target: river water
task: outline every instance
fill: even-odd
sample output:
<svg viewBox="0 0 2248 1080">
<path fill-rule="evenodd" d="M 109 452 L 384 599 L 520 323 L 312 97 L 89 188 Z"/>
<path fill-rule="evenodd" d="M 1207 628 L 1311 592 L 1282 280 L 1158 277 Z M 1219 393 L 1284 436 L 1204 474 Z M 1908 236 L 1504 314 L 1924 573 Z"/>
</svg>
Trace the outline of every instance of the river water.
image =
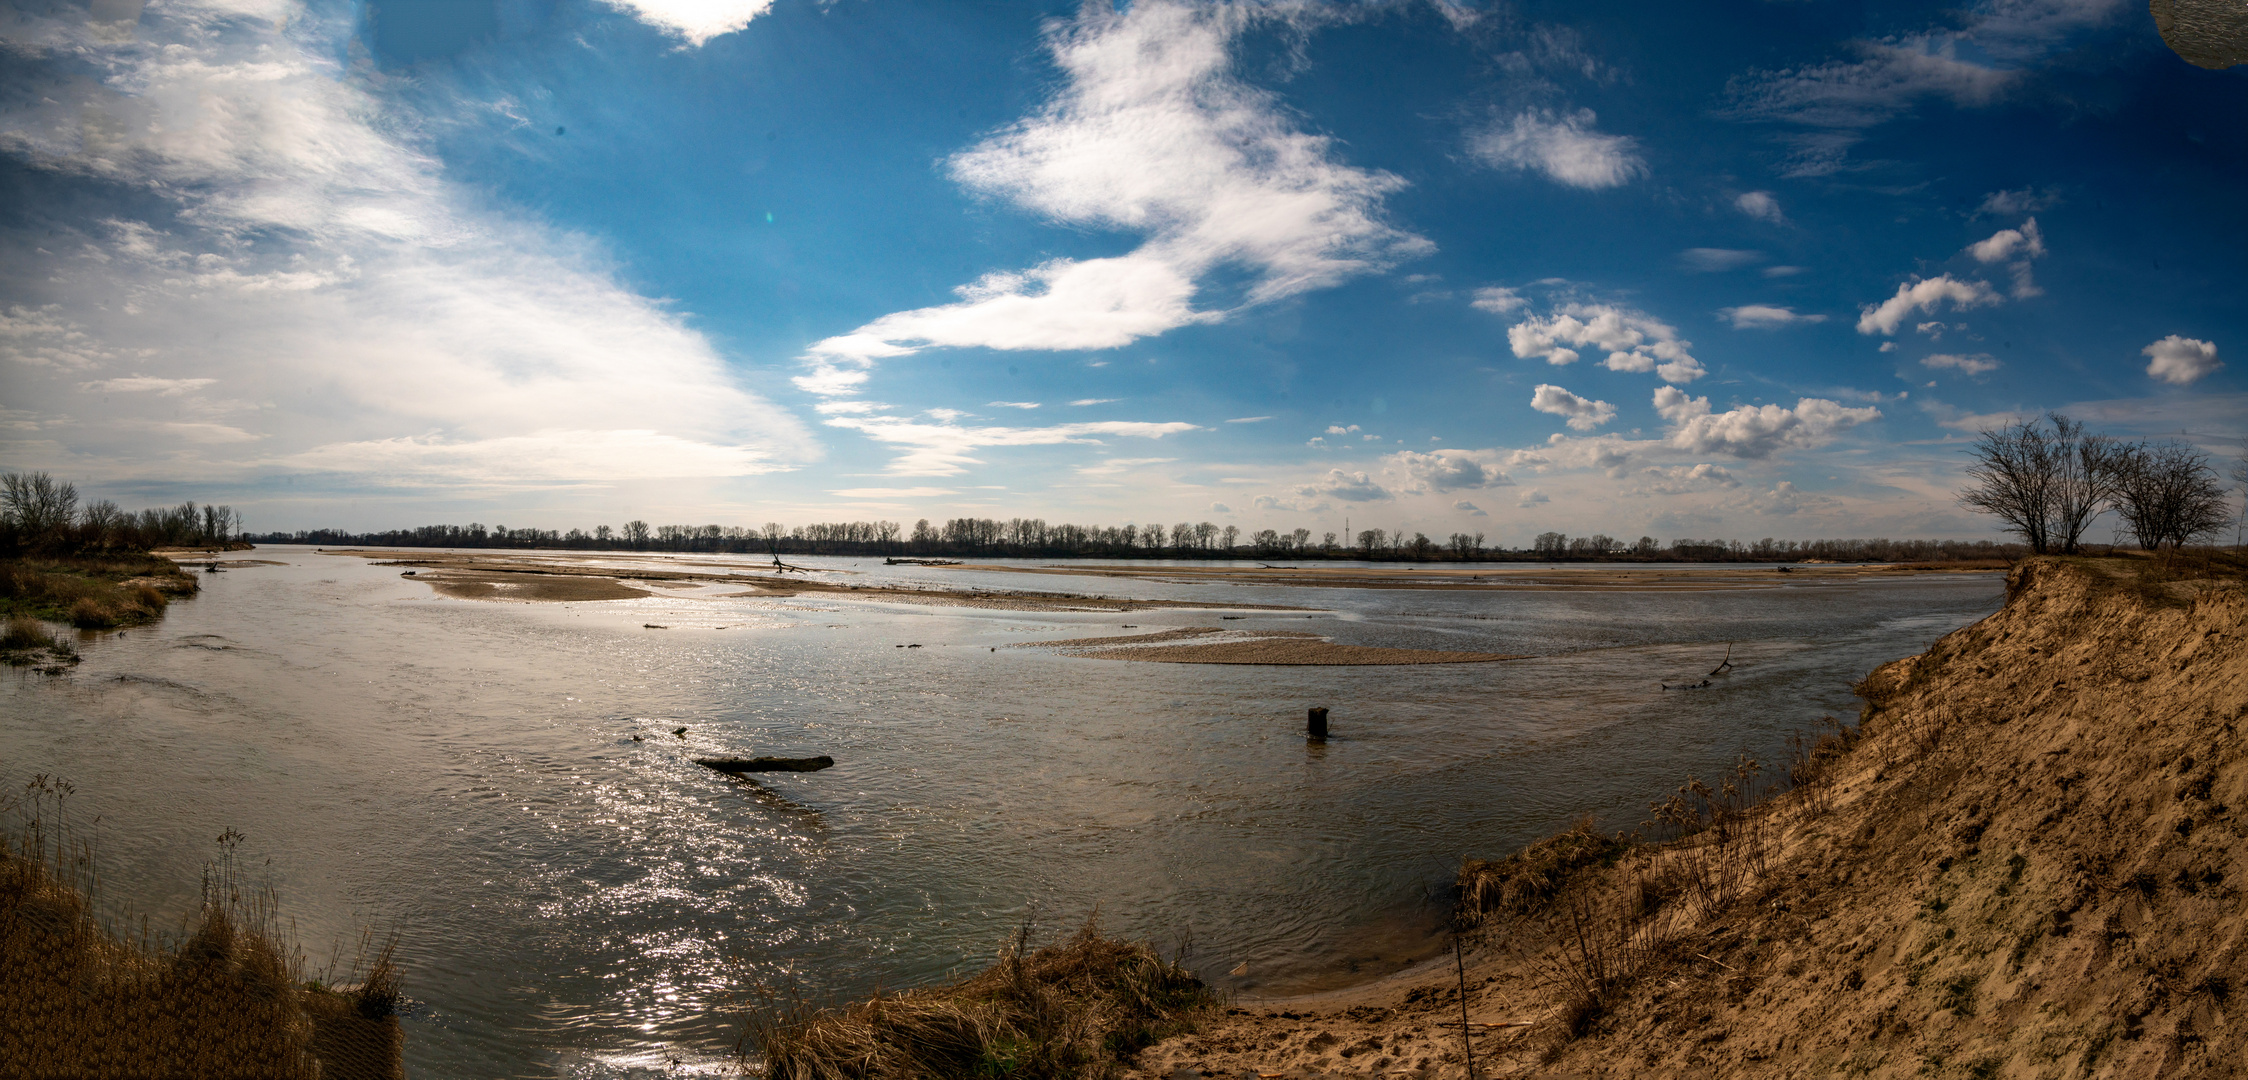
<svg viewBox="0 0 2248 1080">
<path fill-rule="evenodd" d="M 76 783 L 70 811 L 95 846 L 111 918 L 173 920 L 190 908 L 223 828 L 248 834 L 238 859 L 275 885 L 316 970 L 367 927 L 398 930 L 408 987 L 407 1066 L 416 1077 L 611 1077 L 721 1071 L 728 1064 L 744 985 L 789 979 L 820 1001 L 976 971 L 1033 911 L 1048 935 L 1098 912 L 1109 931 L 1176 945 L 1212 983 L 1248 994 L 1277 994 L 1375 977 L 1428 954 L 1459 857 L 1501 855 L 1584 814 L 1626 828 L 1689 774 L 1715 776 L 1744 752 L 1779 767 L 1788 736 L 1857 708 L 1848 686 L 1871 669 L 1997 610 L 2004 589 L 1998 575 L 1937 575 L 1701 592 L 1439 591 L 1253 587 L 880 566 L 879 560 L 799 559 L 867 583 L 917 583 L 1296 606 L 1220 624 L 1216 609 L 1052 614 L 807 597 L 529 604 L 451 600 L 364 559 L 277 546 L 249 554 L 283 563 L 214 575 L 155 626 L 84 640 L 85 662 L 67 675 L 0 678 L 0 783 L 46 771 Z M 1157 664 L 1065 657 L 1016 642 L 1215 625 L 1313 631 L 1353 644 L 1536 654 L 1507 663 L 1394 667 L 1269 667 Z M 833 770 L 736 782 L 690 763 L 707 753 L 832 754 Z M 1731 642 L 1736 672 L 1708 691 L 1659 689 L 1712 668 Z M 1313 747 L 1300 734 L 1308 705 L 1331 708 L 1333 737 Z"/>
</svg>

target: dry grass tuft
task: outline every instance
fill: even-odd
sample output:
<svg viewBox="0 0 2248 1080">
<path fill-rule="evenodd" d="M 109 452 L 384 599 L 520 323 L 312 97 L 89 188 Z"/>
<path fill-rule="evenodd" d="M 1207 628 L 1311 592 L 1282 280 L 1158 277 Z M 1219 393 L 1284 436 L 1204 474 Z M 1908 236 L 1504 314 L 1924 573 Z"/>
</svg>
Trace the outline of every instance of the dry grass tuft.
<svg viewBox="0 0 2248 1080">
<path fill-rule="evenodd" d="M 1177 962 L 1165 960 L 1147 945 L 1102 936 L 1095 917 L 1065 941 L 1029 952 L 1027 927 L 1010 941 L 998 964 L 962 982 L 876 998 L 837 1009 L 815 1010 L 793 993 L 765 992 L 762 1006 L 752 1011 L 741 1045 L 746 1058 L 752 1046 L 763 1054 L 765 1075 L 776 1080 L 895 1080 L 956 1077 L 1089 1078 L 1110 1076 L 1139 1049 L 1192 1028 L 1223 1001 Z"/>
<path fill-rule="evenodd" d="M 373 1022 L 335 1016 L 323 999 L 350 1000 L 349 995 L 305 988 L 302 955 L 278 925 L 276 896 L 270 888 L 243 889 L 233 857 L 242 835 L 229 830 L 220 837 L 221 860 L 205 874 L 203 903 L 174 944 L 122 939 L 104 929 L 92 914 L 93 871 L 90 851 L 71 837 L 66 814 L 70 785 L 41 775 L 26 785 L 23 796 L 0 802 L 21 823 L 0 840 L 0 1008 L 0 1075 L 35 1077 L 251 1076 L 278 1078 L 401 1078 L 402 1037 L 394 1020 Z M 396 1002 L 395 969 L 387 977 L 389 1001 Z"/>
<path fill-rule="evenodd" d="M 1589 868 L 1611 866 L 1632 846 L 1629 837 L 1602 835 L 1588 815 L 1567 830 L 1531 844 L 1521 852 L 1498 860 L 1465 859 L 1456 880 L 1458 892 L 1456 912 L 1464 923 L 1474 926 L 1494 917 L 1522 917 L 1542 911 L 1557 898 L 1579 873 Z"/>
</svg>

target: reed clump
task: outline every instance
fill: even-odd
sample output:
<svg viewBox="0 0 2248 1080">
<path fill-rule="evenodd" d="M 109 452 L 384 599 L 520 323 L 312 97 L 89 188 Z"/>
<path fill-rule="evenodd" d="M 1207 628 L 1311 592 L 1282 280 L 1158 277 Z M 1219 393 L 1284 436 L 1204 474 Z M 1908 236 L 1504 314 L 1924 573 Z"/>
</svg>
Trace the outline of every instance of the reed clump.
<svg viewBox="0 0 2248 1080">
<path fill-rule="evenodd" d="M 71 836 L 64 811 L 71 786 L 41 774 L 0 806 L 20 821 L 0 841 L 0 1027 L 0 1075 L 31 1077 L 247 1076 L 308 1079 L 401 1078 L 402 1035 L 387 1011 L 397 1003 L 397 972 L 387 947 L 361 968 L 367 975 L 337 992 L 304 981 L 303 956 L 280 926 L 273 889 L 242 887 L 233 857 L 242 835 L 229 830 L 220 837 L 220 862 L 205 873 L 202 905 L 171 941 L 157 941 L 145 927 L 137 941 L 112 934 L 94 916 L 90 897 L 96 888 L 90 850 Z"/>
<path fill-rule="evenodd" d="M 1173 960 L 1166 960 L 1148 945 L 1104 936 L 1092 918 L 1075 934 L 1053 945 L 1028 950 L 1028 928 L 1013 937 L 996 965 L 962 982 L 874 998 L 837 1009 L 813 1009 L 795 994 L 766 993 L 762 1006 L 752 1011 L 741 1045 L 746 1059 L 752 1048 L 762 1055 L 764 1075 L 773 1080 L 896 1080 L 927 1078 L 1007 1077 L 1034 1080 L 1111 1077 L 1140 1049 L 1190 1029 L 1223 1005 L 1222 998 Z"/>
</svg>

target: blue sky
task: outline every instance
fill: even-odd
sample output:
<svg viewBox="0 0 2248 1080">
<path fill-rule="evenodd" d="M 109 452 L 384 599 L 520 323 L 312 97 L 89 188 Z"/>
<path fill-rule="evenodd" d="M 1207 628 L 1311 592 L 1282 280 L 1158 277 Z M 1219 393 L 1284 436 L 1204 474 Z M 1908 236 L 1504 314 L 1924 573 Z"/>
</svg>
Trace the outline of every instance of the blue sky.
<svg viewBox="0 0 2248 1080">
<path fill-rule="evenodd" d="M 2195 69 L 2164 48 L 2143 6 L 2123 0 L 2022 0 L 1966 6 L 1792 2 L 1716 4 L 897 4 L 866 0 L 396 0 L 376 5 L 255 0 L 19 0 L 0 11 L 0 465 L 51 470 L 128 505 L 190 497 L 235 503 L 258 529 L 480 521 L 522 527 L 1012 516 L 1104 523 L 1213 520 L 1250 529 L 1385 527 L 1520 543 L 1545 529 L 1663 537 L 1984 536 L 1989 528 L 1950 501 L 1974 430 L 2056 407 L 2119 434 L 2185 438 L 2228 457 L 2246 432 L 2248 71 Z"/>
</svg>

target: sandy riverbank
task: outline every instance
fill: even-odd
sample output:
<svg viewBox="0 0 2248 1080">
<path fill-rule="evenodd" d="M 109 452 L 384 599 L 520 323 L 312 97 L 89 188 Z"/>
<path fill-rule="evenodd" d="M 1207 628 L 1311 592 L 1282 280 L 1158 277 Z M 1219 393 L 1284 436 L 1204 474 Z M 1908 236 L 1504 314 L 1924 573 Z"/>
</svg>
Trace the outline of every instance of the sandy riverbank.
<svg viewBox="0 0 2248 1080">
<path fill-rule="evenodd" d="M 1682 838 L 1656 845 L 1564 836 L 1463 874 L 1463 912 L 1481 919 L 1460 978 L 1447 955 L 1374 985 L 1289 999 L 1245 999 L 1197 1033 L 1163 1041 L 1137 1058 L 1135 1077 L 1464 1076 L 1461 985 L 1481 1076 L 2248 1076 L 2248 923 L 2239 904 L 2248 869 L 2248 760 L 2235 728 L 2248 716 L 2248 592 L 2236 567 L 2204 579 L 2154 581 L 2126 561 L 2036 559 L 2015 570 L 2004 610 L 1868 677 L 1863 724 L 1797 764 L 1793 791 L 1758 805 L 1685 791 L 1668 816 L 1689 823 Z"/>
</svg>

